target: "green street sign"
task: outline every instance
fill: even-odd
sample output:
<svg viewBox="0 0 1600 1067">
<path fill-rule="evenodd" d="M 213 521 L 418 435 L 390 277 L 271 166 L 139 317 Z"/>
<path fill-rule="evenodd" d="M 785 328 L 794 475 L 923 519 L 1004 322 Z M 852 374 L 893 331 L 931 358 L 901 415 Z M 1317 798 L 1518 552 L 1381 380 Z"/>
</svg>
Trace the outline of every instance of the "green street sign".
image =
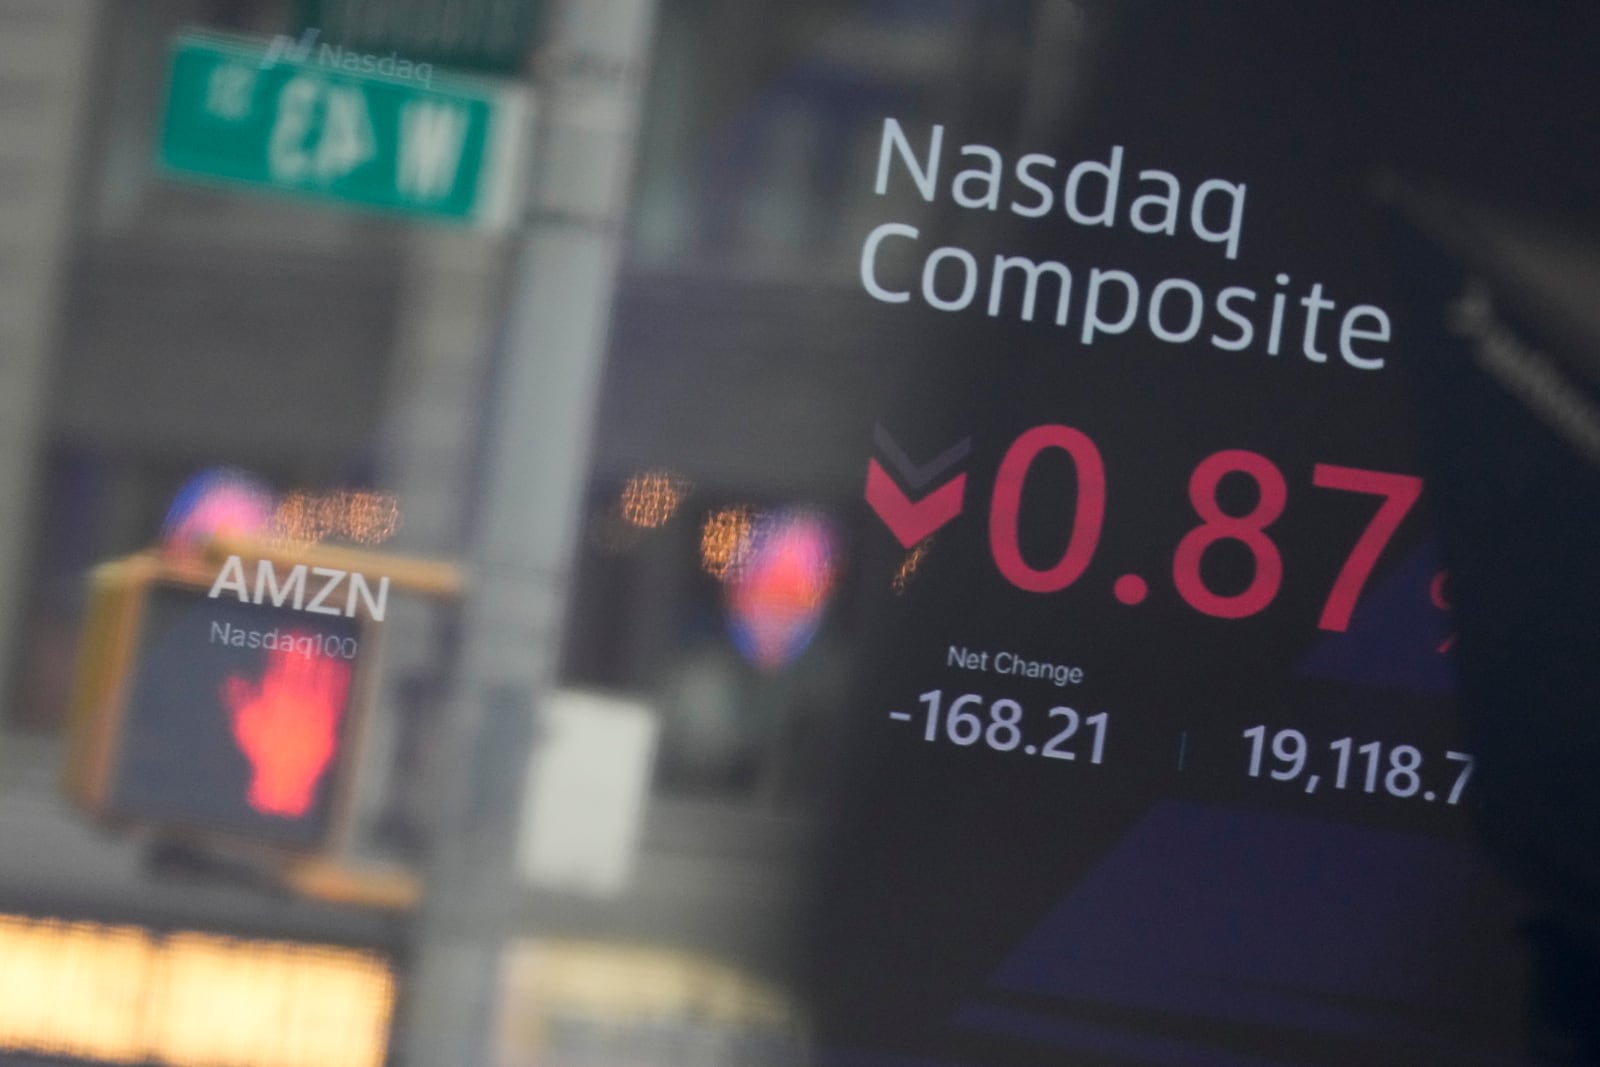
<svg viewBox="0 0 1600 1067">
<path fill-rule="evenodd" d="M 537 0 L 299 0 L 294 36 L 302 40 L 315 33 L 320 40 L 360 53 L 383 55 L 394 53 L 413 62 L 514 77 L 522 70 L 536 32 L 543 4 Z"/>
<path fill-rule="evenodd" d="M 518 86 L 434 75 L 432 69 L 334 48 L 284 47 L 284 38 L 267 42 L 186 33 L 174 41 L 158 163 L 173 176 L 248 186 L 284 194 L 433 219 L 503 228 L 513 222 L 529 121 L 527 97 Z"/>
</svg>

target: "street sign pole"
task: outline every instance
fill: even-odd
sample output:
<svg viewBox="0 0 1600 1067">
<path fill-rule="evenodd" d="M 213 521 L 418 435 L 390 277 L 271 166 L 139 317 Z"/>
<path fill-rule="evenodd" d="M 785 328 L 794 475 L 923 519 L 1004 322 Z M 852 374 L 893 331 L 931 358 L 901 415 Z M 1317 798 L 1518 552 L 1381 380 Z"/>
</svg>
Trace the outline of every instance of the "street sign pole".
<svg viewBox="0 0 1600 1067">
<path fill-rule="evenodd" d="M 447 714 L 439 806 L 402 1039 L 408 1064 L 486 1064 L 496 1063 L 494 1044 L 505 950 L 518 933 L 520 890 L 516 870 L 522 794 L 535 743 L 537 715 L 555 679 L 601 368 L 606 343 L 638 117 L 640 78 L 596 81 L 577 73 L 543 83 L 535 189 L 488 417 L 480 497 L 475 502 L 458 680 Z M 567 0 L 547 11 L 545 49 L 601 57 L 610 69 L 640 70 L 647 60 L 655 0 Z"/>
</svg>

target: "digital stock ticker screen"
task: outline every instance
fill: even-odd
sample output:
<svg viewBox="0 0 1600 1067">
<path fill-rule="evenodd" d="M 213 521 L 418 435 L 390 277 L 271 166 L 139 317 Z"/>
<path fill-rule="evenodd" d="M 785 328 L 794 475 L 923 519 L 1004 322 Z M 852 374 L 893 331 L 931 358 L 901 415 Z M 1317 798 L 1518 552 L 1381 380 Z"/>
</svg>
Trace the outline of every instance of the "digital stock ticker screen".
<svg viewBox="0 0 1600 1067">
<path fill-rule="evenodd" d="M 1515 105 L 1467 87 L 1494 37 L 1485 19 L 1431 20 L 1362 5 L 866 6 L 745 28 L 772 47 L 733 69 L 673 68 L 693 103 L 662 101 L 648 113 L 634 245 L 621 277 L 599 416 L 591 525 L 568 658 L 573 676 L 654 688 L 663 704 L 662 786 L 693 796 L 737 791 L 817 816 L 823 828 L 797 949 L 828 1062 L 868 1067 L 962 1064 L 1522 1064 L 1538 1030 L 1559 1031 L 1587 1013 L 1563 1000 L 1549 950 L 1594 916 L 1591 791 L 1555 754 L 1560 736 L 1593 753 L 1579 705 L 1594 684 L 1540 665 L 1582 662 L 1593 566 L 1575 530 L 1594 530 L 1594 384 L 1551 302 L 1530 301 L 1482 236 L 1502 212 L 1530 211 L 1562 148 L 1516 115 L 1558 116 L 1571 103 L 1518 78 Z M 1423 41 L 1449 78 L 1429 80 L 1398 53 Z M 1515 624 L 1492 609 L 1494 583 L 1527 592 Z M 1565 178 L 1542 210 L 1585 212 Z M 1542 559 L 1515 548 L 1519 528 L 1552 547 Z M 1527 153 L 1474 155 L 1478 137 Z M 1471 96 L 1474 119 L 1450 110 L 1450 93 Z"/>
</svg>

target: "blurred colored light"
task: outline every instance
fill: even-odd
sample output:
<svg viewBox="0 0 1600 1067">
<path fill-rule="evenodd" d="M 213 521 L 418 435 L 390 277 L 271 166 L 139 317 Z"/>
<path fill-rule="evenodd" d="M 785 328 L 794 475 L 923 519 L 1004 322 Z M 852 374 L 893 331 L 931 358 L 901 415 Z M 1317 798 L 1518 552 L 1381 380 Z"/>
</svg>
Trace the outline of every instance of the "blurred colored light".
<svg viewBox="0 0 1600 1067">
<path fill-rule="evenodd" d="M 162 543 L 170 550 L 193 551 L 219 535 L 252 538 L 265 537 L 292 544 L 309 546 L 332 537 L 364 545 L 380 544 L 394 536 L 400 525 L 400 509 L 395 495 L 363 490 L 337 490 L 325 493 L 292 492 L 276 501 L 269 486 L 249 474 L 226 468 L 214 468 L 194 476 L 180 489 L 163 523 Z"/>
<path fill-rule="evenodd" d="M 617 1025 L 681 1017 L 724 1026 L 795 1026 L 802 1016 L 797 1006 L 779 990 L 718 962 L 677 951 L 644 945 L 527 939 L 514 942 L 507 948 L 508 972 L 507 990 L 517 1009 L 555 1016 L 581 1017 Z"/>
<path fill-rule="evenodd" d="M 400 526 L 400 512 L 397 499 L 391 494 L 363 491 L 338 490 L 321 494 L 293 492 L 283 497 L 273 512 L 270 524 L 271 535 L 277 540 L 299 544 L 314 544 L 333 537 L 361 544 L 374 545 L 389 540 Z"/>
<path fill-rule="evenodd" d="M 687 493 L 688 485 L 686 480 L 665 471 L 650 471 L 634 475 L 625 483 L 620 496 L 621 512 L 626 522 L 641 528 L 654 529 L 666 523 L 676 511 Z"/>
<path fill-rule="evenodd" d="M 700 551 L 702 567 L 711 576 L 721 580 L 738 568 L 748 549 L 749 540 L 754 526 L 754 511 L 747 506 L 737 505 L 710 513 L 702 526 Z"/>
<path fill-rule="evenodd" d="M 916 545 L 908 552 L 891 581 L 891 588 L 896 595 L 903 594 L 931 550 L 933 538 L 929 536 Z"/>
<path fill-rule="evenodd" d="M 156 1063 L 180 1067 L 380 1067 L 385 1060 L 396 985 L 389 965 L 372 953 L 321 945 L 233 939 L 191 932 L 160 936 L 138 927 L 0 916 L 0 1050 L 119 1063 Z"/>
<path fill-rule="evenodd" d="M 748 661 L 767 670 L 785 666 L 799 656 L 813 639 L 835 579 L 834 534 L 822 516 L 807 512 L 787 512 L 763 517 L 753 525 L 742 561 L 727 574 L 725 594 L 731 632 L 736 646 Z"/>
<path fill-rule="evenodd" d="M 272 493 L 264 483 L 246 473 L 226 468 L 213 468 L 194 475 L 178 492 L 163 522 L 162 543 L 169 550 L 179 552 L 198 551 L 210 539 L 219 535 L 246 537 L 255 536 L 267 528 L 273 511 Z"/>
</svg>

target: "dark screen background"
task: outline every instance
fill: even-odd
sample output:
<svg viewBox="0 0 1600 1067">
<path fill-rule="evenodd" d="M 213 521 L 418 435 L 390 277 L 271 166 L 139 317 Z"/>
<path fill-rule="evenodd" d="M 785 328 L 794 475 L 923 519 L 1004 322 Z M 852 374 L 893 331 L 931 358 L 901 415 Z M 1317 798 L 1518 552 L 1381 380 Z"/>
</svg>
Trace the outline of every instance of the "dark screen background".
<svg viewBox="0 0 1600 1067">
<path fill-rule="evenodd" d="M 156 585 L 145 602 L 138 670 L 126 702 L 111 804 L 117 814 L 233 834 L 280 845 L 313 846 L 326 836 L 347 733 L 349 694 L 339 715 L 335 755 L 318 779 L 310 806 L 300 817 L 262 814 L 248 803 L 251 766 L 235 737 L 223 691 L 230 675 L 258 681 L 268 671 L 268 650 L 232 647 L 210 640 L 214 622 L 260 632 L 275 630 L 360 639 L 360 627 L 356 619 L 310 615 L 293 609 L 240 603 L 231 598 L 208 599 L 204 589 Z"/>
<path fill-rule="evenodd" d="M 1396 210 L 1381 192 L 1395 175 L 1494 217 L 1593 237 L 1598 189 L 1578 103 L 1598 87 L 1583 45 L 1597 27 L 1574 7 L 1491 6 L 877 3 L 730 11 L 667 22 L 665 34 L 707 33 L 702 60 L 660 70 L 638 180 L 641 206 L 614 318 L 586 540 L 568 650 L 569 677 L 663 692 L 664 746 L 714 725 L 739 739 L 723 767 L 665 765 L 669 790 L 746 795 L 826 827 L 797 960 L 829 1057 L 848 1064 L 1528 1064 L 1530 904 L 1479 838 L 1485 796 L 1473 785 L 1450 807 L 1450 752 L 1507 743 L 1461 719 L 1451 622 L 1434 582 L 1462 558 L 1443 549 L 1434 479 L 1442 444 L 1437 376 L 1465 377 L 1472 355 L 1440 326 L 1471 235 L 1432 235 L 1432 258 L 1396 253 Z M 1079 345 L 1080 287 L 1067 329 L 1051 325 L 1052 292 L 1033 323 L 985 315 L 986 272 L 972 309 L 943 314 L 914 295 L 923 255 L 945 244 L 967 249 L 985 269 L 998 253 L 1064 261 L 1082 288 L 1092 267 L 1127 269 L 1148 292 L 1164 277 L 1258 290 L 1257 331 L 1276 272 L 1292 276 L 1283 354 L 1221 352 L 1203 341 L 1164 345 L 1141 329 Z M 837 525 L 839 576 L 813 644 L 790 665 L 763 672 L 732 653 L 724 589 L 696 563 L 696 532 L 705 517 L 734 506 L 816 508 Z M 1094 560 L 1070 589 L 1041 596 L 1011 587 L 990 558 L 988 516 L 997 467 L 1019 434 L 1041 424 L 1071 425 L 1093 439 L 1106 464 L 1106 517 Z M 1198 522 L 1186 492 L 1195 465 L 1223 448 L 1265 455 L 1285 477 L 1289 503 L 1269 532 L 1283 559 L 1283 586 L 1269 608 L 1242 620 L 1207 618 L 1175 591 L 1173 549 Z M 1009 165 L 1027 151 L 1070 164 L 1126 146 L 1118 226 L 1073 225 L 1057 206 L 1042 220 L 954 207 L 948 188 L 967 142 L 994 146 L 1007 161 L 1002 205 L 1018 192 Z M 909 555 L 861 499 L 880 427 L 917 463 L 970 439 L 964 510 L 935 534 L 911 580 L 895 584 Z M 1103 765 L 924 741 L 919 695 L 934 689 L 1020 701 L 1029 743 L 1045 743 L 1053 704 L 1111 716 Z M 1345 632 L 1318 629 L 1323 602 L 1378 498 L 1312 486 L 1318 463 L 1421 477 L 1429 486 L 1382 553 Z M 1189 236 L 1147 237 L 1124 222 L 1143 167 L 1173 171 L 1185 189 L 1215 177 L 1249 186 L 1239 259 Z M 1315 281 L 1340 305 L 1381 305 L 1395 322 L 1382 372 L 1301 356 L 1299 298 Z M 1428 768 L 1414 798 L 1331 790 L 1330 742 L 1417 746 Z M 1035 567 L 1060 557 L 1079 477 L 1057 451 L 1031 470 L 1018 540 Z M 619 541 L 612 533 L 618 490 L 641 468 L 668 469 L 693 487 L 674 525 Z M 887 197 L 871 193 L 884 117 L 897 117 L 917 147 L 942 123 L 945 155 L 935 204 L 923 205 L 898 162 Z M 1250 726 L 1303 731 L 1322 790 L 1247 775 Z M 1087 679 L 1074 687 L 949 667 L 951 646 L 1081 666 Z M 874 301 L 856 275 L 862 241 L 876 224 L 916 224 L 921 236 L 883 257 L 881 279 L 914 294 L 905 305 Z M 1226 542 L 1204 556 L 1204 583 L 1234 593 L 1251 577 L 1249 554 Z M 1513 439 L 1531 430 L 1511 419 L 1466 426 L 1444 418 L 1454 433 Z M 1149 598 L 1129 607 L 1111 594 L 1122 574 L 1146 578 Z M 1250 484 L 1233 479 L 1218 496 L 1232 515 L 1253 506 Z M 681 700 L 684 662 L 721 681 Z M 1544 304 L 1548 337 L 1589 313 Z M 749 46 L 729 60 L 712 28 Z M 1416 271 L 1449 280 L 1418 288 Z"/>
</svg>

